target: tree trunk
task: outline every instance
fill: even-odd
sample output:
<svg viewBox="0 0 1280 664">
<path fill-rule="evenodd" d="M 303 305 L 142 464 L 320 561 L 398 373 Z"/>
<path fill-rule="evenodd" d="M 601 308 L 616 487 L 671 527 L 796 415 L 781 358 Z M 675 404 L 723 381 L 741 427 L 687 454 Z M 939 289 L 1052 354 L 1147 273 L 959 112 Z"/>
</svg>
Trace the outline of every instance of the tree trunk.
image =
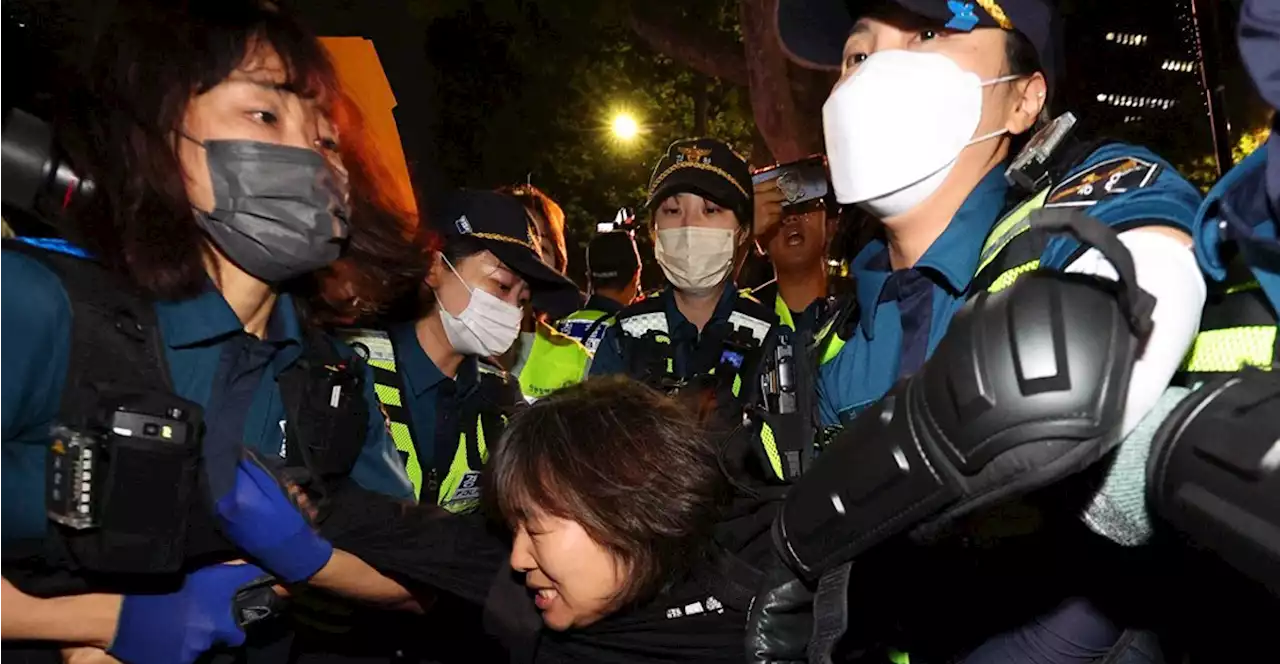
<svg viewBox="0 0 1280 664">
<path fill-rule="evenodd" d="M 741 0 L 739 7 L 751 101 L 754 120 L 770 151 L 777 161 L 786 162 L 801 158 L 816 151 L 818 144 L 810 128 L 816 126 L 819 116 L 797 104 L 788 61 L 777 39 L 775 20 L 778 0 Z"/>
<path fill-rule="evenodd" d="M 699 72 L 695 72 L 692 83 L 693 87 L 694 115 L 693 135 L 699 137 L 708 136 L 709 93 L 708 88 L 709 82 L 706 76 Z"/>
</svg>

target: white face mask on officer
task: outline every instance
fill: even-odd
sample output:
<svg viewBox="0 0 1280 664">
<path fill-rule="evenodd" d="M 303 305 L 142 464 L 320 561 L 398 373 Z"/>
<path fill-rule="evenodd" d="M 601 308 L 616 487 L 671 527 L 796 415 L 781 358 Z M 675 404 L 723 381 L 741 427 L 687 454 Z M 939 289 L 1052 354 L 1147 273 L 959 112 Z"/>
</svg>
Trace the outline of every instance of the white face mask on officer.
<svg viewBox="0 0 1280 664">
<path fill-rule="evenodd" d="M 729 229 L 686 226 L 659 230 L 655 244 L 655 257 L 667 278 L 676 289 L 695 296 L 709 293 L 726 280 L 732 267 L 736 248 L 737 230 Z"/>
<path fill-rule="evenodd" d="M 470 299 L 464 310 L 455 316 L 446 310 L 443 304 L 439 306 L 441 320 L 446 336 L 456 351 L 462 354 L 489 357 L 499 356 L 509 350 L 519 335 L 523 316 L 523 309 L 502 300 L 480 288 L 474 288 L 463 279 L 448 259 L 441 256 L 445 263 L 470 294 Z"/>
<path fill-rule="evenodd" d="M 1015 75 L 982 81 L 977 74 L 963 70 L 954 60 L 938 53 L 888 49 L 868 56 L 854 73 L 836 86 L 823 108 L 824 132 L 832 182 L 839 204 L 857 203 L 880 218 L 892 217 L 912 209 L 938 189 L 965 147 L 1008 133 L 1003 129 L 974 138 L 982 116 L 982 88 L 1021 77 Z"/>
</svg>

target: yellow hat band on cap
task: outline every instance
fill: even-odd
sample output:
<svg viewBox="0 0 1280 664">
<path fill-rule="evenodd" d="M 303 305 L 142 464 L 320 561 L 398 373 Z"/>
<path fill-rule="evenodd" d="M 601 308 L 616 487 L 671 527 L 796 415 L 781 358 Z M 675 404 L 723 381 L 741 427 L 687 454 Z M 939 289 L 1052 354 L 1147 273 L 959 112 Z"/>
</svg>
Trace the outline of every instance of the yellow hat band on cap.
<svg viewBox="0 0 1280 664">
<path fill-rule="evenodd" d="M 742 186 L 725 170 L 716 166 L 698 161 L 681 161 L 673 164 L 655 178 L 649 192 L 651 198 L 662 185 L 668 177 L 676 171 L 685 168 L 696 168 L 714 173 L 722 177 L 742 193 L 744 197 L 750 198 L 750 196 Z"/>
<path fill-rule="evenodd" d="M 467 236 L 503 242 L 518 245 L 529 249 L 535 253 L 539 253 L 538 249 L 534 247 L 532 243 L 520 240 L 506 235 L 483 232 L 474 232 L 466 235 Z"/>
<path fill-rule="evenodd" d="M 1002 29 L 1009 30 L 1014 30 L 1014 23 L 1009 19 L 1002 8 L 996 0 L 976 0 L 977 4 L 983 8 L 998 24 Z"/>
</svg>

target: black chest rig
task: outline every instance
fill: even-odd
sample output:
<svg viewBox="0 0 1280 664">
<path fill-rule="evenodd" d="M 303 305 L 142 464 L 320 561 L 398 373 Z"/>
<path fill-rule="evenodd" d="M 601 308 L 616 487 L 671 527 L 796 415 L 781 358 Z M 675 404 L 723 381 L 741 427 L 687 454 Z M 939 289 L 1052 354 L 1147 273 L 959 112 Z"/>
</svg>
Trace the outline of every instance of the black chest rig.
<svg viewBox="0 0 1280 664">
<path fill-rule="evenodd" d="M 72 316 L 67 374 L 46 465 L 45 503 L 51 522 L 44 540 L 17 544 L 5 552 L 5 575 L 30 593 L 45 594 L 136 588 L 141 584 L 165 582 L 186 569 L 239 556 L 235 548 L 220 533 L 213 515 L 203 443 L 205 415 L 201 406 L 175 394 L 152 301 L 126 281 L 89 259 L 6 239 L 3 247 L 34 258 L 58 275 L 70 301 Z M 333 344 L 319 331 L 308 330 L 302 357 L 278 377 L 286 414 L 287 465 L 297 480 L 319 486 L 347 475 L 363 447 L 368 414 L 363 394 L 363 364 L 339 357 Z"/>
</svg>

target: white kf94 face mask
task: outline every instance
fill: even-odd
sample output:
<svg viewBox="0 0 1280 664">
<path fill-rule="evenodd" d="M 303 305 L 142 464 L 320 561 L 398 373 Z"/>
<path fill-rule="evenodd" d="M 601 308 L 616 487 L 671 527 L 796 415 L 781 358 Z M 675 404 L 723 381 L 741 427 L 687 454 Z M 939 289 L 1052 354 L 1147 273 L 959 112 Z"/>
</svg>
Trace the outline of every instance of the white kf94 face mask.
<svg viewBox="0 0 1280 664">
<path fill-rule="evenodd" d="M 1007 76 L 981 82 L 977 74 L 963 70 L 952 59 L 938 53 L 888 49 L 869 56 L 850 77 L 838 84 L 823 107 L 824 132 L 831 176 L 837 200 L 842 204 L 859 204 L 879 218 L 892 217 L 910 210 L 938 189 L 965 147 L 1007 133 L 1004 129 L 983 136 L 972 137 L 981 119 L 983 87 L 1021 77 Z"/>
<path fill-rule="evenodd" d="M 450 313 L 441 305 L 439 309 L 443 328 L 449 341 L 459 353 L 484 357 L 500 356 L 510 349 L 519 334 L 523 316 L 521 308 L 506 302 L 479 288 L 473 288 L 460 276 L 448 259 L 443 259 L 470 294 L 470 300 L 466 307 L 456 316 Z"/>
<path fill-rule="evenodd" d="M 658 231 L 655 246 L 655 257 L 666 276 L 675 288 L 692 295 L 702 295 L 710 292 L 726 280 L 733 265 L 737 234 L 736 230 L 686 226 Z"/>
</svg>

